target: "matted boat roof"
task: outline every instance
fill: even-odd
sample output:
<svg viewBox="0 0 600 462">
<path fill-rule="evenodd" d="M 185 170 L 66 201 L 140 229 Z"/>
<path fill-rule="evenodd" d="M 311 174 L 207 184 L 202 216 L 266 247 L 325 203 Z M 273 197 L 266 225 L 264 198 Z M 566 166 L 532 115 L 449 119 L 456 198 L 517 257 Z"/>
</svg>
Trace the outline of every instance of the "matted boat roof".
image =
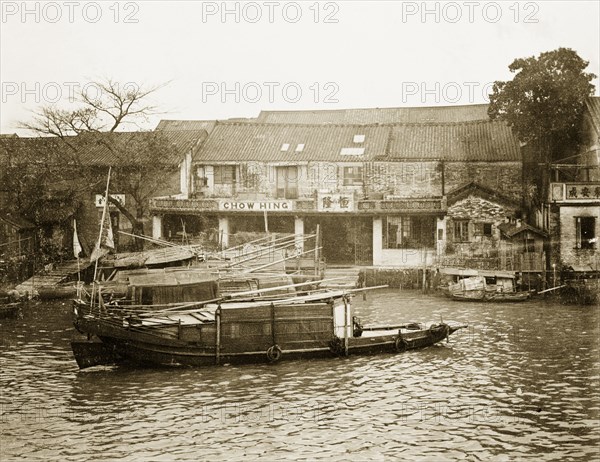
<svg viewBox="0 0 600 462">
<path fill-rule="evenodd" d="M 111 265 L 116 268 L 139 267 L 146 265 L 153 265 L 164 264 L 186 260 L 194 258 L 195 254 L 192 249 L 183 247 L 167 247 L 165 248 L 146 250 L 141 252 L 121 253 L 105 257 L 104 262 Z"/>
<path fill-rule="evenodd" d="M 181 272 L 152 272 L 144 274 L 133 274 L 129 275 L 129 281 L 130 285 L 138 287 L 155 286 L 170 286 L 185 285 L 217 281 L 217 276 L 208 272 L 194 271 L 183 271 Z"/>
</svg>

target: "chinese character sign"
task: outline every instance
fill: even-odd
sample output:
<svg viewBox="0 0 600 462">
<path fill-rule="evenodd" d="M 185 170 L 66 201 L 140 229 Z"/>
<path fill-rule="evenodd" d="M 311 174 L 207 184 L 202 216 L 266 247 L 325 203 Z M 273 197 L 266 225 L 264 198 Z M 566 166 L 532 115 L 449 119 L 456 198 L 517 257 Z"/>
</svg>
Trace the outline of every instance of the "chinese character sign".
<svg viewBox="0 0 600 462">
<path fill-rule="evenodd" d="M 344 194 L 339 194 L 319 193 L 318 197 L 317 210 L 323 212 L 354 212 L 354 197 L 352 193 Z"/>
<path fill-rule="evenodd" d="M 104 207 L 105 198 L 104 195 L 98 194 L 95 197 L 95 203 L 96 207 L 101 208 L 99 207 Z M 121 205 L 125 206 L 125 195 L 123 194 L 110 194 L 111 197 L 118 201 Z M 109 204 L 110 207 L 112 207 L 112 204 Z"/>
<path fill-rule="evenodd" d="M 600 183 L 552 183 L 552 200 L 557 201 L 564 201 L 571 202 L 576 201 L 580 202 L 587 201 L 600 201 Z"/>
</svg>

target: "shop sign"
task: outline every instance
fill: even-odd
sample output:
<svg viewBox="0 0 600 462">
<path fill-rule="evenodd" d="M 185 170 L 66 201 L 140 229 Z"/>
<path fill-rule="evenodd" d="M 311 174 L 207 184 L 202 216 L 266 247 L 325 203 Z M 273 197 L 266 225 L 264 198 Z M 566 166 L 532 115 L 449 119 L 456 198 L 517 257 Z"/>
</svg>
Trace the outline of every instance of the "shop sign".
<svg viewBox="0 0 600 462">
<path fill-rule="evenodd" d="M 600 183 L 551 183 L 551 197 L 553 201 L 575 201 L 573 202 L 582 201 L 596 201 L 600 199 Z"/>
<path fill-rule="evenodd" d="M 352 193 L 346 194 L 337 194 L 319 193 L 318 196 L 317 210 L 323 212 L 354 212 L 354 197 Z"/>
<path fill-rule="evenodd" d="M 95 199 L 95 203 L 96 207 L 100 207 L 98 208 L 104 207 L 105 199 L 104 195 L 102 194 L 96 194 Z M 116 200 L 123 206 L 125 206 L 125 194 L 110 194 L 110 197 L 114 198 Z M 114 205 L 109 203 L 109 207 L 114 207 Z"/>
<path fill-rule="evenodd" d="M 293 202 L 284 200 L 282 201 L 219 201 L 219 211 L 226 211 L 249 212 L 265 212 L 263 211 L 272 212 L 288 212 L 293 210 Z"/>
</svg>

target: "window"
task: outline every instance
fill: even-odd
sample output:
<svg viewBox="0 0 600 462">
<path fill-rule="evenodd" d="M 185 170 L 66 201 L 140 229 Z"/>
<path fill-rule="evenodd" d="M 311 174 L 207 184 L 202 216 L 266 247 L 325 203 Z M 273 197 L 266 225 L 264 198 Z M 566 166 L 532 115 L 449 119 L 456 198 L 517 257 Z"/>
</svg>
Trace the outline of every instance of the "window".
<svg viewBox="0 0 600 462">
<path fill-rule="evenodd" d="M 596 217 L 576 217 L 576 249 L 594 249 L 596 241 L 595 229 L 596 223 Z"/>
<path fill-rule="evenodd" d="M 343 167 L 343 185 L 346 186 L 363 185 L 362 171 L 362 167 L 357 166 L 355 167 Z"/>
<path fill-rule="evenodd" d="M 288 151 L 288 150 L 290 146 L 290 144 L 289 143 L 286 143 L 282 144 L 282 145 L 280 150 L 283 151 Z"/>
<path fill-rule="evenodd" d="M 232 165 L 223 165 L 219 166 L 214 166 L 214 185 L 231 185 L 235 183 L 235 170 L 236 166 Z"/>
<path fill-rule="evenodd" d="M 453 240 L 456 242 L 465 242 L 469 241 L 469 237 L 468 228 L 469 223 L 468 220 L 459 220 L 454 222 L 454 233 Z"/>
<path fill-rule="evenodd" d="M 298 170 L 297 166 L 283 166 L 281 167 L 276 167 L 276 199 L 298 199 Z"/>
<path fill-rule="evenodd" d="M 483 226 L 483 235 L 489 237 L 493 236 L 492 235 L 492 224 L 490 223 L 484 223 Z"/>
<path fill-rule="evenodd" d="M 358 135 L 354 135 L 353 141 L 355 142 L 353 143 L 363 143 L 365 140 L 365 135 L 360 135 L 360 134 Z"/>
<path fill-rule="evenodd" d="M 433 248 L 436 235 L 436 223 L 435 218 L 431 217 L 411 216 L 390 216 L 385 219 L 383 225 L 383 246 L 387 249 L 412 249 Z"/>
<path fill-rule="evenodd" d="M 302 152 L 304 150 L 304 146 L 306 145 L 302 144 L 298 144 L 296 147 L 295 152 Z"/>
<path fill-rule="evenodd" d="M 340 153 L 340 155 L 345 156 L 360 156 L 364 155 L 365 151 L 365 148 L 341 148 Z"/>
<path fill-rule="evenodd" d="M 525 253 L 535 253 L 535 239 L 526 237 L 525 239 L 524 237 L 524 249 Z"/>
</svg>

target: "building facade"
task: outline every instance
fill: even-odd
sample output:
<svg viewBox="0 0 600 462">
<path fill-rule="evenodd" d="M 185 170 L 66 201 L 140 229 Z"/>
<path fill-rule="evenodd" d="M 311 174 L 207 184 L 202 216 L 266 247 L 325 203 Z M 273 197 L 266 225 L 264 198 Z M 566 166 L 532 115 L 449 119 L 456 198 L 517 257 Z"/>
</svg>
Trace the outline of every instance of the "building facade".
<svg viewBox="0 0 600 462">
<path fill-rule="evenodd" d="M 579 273 L 598 273 L 600 269 L 600 254 L 598 240 L 600 233 L 600 97 L 590 97 L 586 102 L 583 124 L 583 142 L 580 153 L 566 163 L 552 165 L 551 181 L 549 185 L 545 225 L 551 238 L 551 263 L 554 269 L 565 269 Z"/>
<path fill-rule="evenodd" d="M 332 123 L 325 123 L 318 110 L 280 113 L 262 113 L 256 121 L 217 122 L 208 137 L 194 155 L 187 194 L 154 198 L 151 202 L 154 237 L 175 239 L 181 233 L 191 238 L 213 236 L 224 248 L 241 243 L 245 233 L 277 232 L 310 235 L 318 228 L 322 237 L 323 254 L 328 262 L 386 266 L 419 267 L 435 265 L 446 254 L 448 240 L 455 236 L 448 205 L 448 192 L 474 182 L 483 184 L 516 202 L 520 196 L 522 166 L 518 143 L 505 124 L 478 119 L 461 121 L 353 124 L 346 121 L 358 118 L 354 111 L 326 111 Z M 357 110 L 361 120 L 383 117 L 380 110 Z M 435 118 L 437 108 L 418 108 L 422 117 Z M 410 110 L 403 109 L 400 117 L 410 118 Z M 447 107 L 437 117 L 448 118 Z M 462 109 L 463 113 L 473 116 L 473 110 Z M 260 122 L 267 116 L 276 122 Z M 289 118 L 298 118 L 301 122 L 289 123 Z"/>
</svg>

